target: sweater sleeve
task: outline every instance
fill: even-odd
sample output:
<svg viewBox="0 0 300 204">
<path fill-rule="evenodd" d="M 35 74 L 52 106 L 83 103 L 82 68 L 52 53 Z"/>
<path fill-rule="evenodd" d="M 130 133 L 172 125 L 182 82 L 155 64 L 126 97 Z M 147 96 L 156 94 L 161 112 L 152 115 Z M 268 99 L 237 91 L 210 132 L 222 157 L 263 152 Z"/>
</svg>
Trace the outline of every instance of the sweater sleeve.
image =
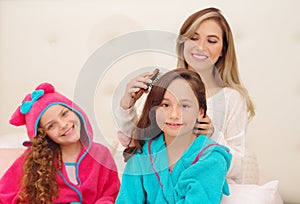
<svg viewBox="0 0 300 204">
<path fill-rule="evenodd" d="M 115 117 L 117 124 L 118 129 L 121 131 L 126 135 L 130 135 L 132 130 L 137 122 L 138 118 L 136 111 L 136 109 L 134 106 L 127 110 L 124 110 L 122 107 L 118 106 L 115 111 Z"/>
<path fill-rule="evenodd" d="M 227 162 L 223 155 L 217 152 L 212 152 L 207 156 L 189 167 L 180 175 L 178 182 L 175 187 L 175 191 L 177 195 L 177 204 L 191 204 L 195 203 L 204 204 L 219 204 L 221 200 L 223 193 L 223 188 L 227 186 L 226 178 L 227 168 Z"/>
<path fill-rule="evenodd" d="M 246 102 L 244 98 L 241 94 L 234 90 L 230 90 L 226 92 L 226 102 L 227 100 L 226 108 L 226 113 L 224 125 L 225 128 L 220 132 L 216 132 L 218 135 L 218 143 L 219 143 L 230 148 L 230 151 L 232 155 L 232 160 L 230 168 L 227 175 L 229 182 L 234 183 L 242 183 L 243 168 L 242 163 L 245 152 L 245 143 L 246 131 L 248 123 L 248 116 Z"/>
<path fill-rule="evenodd" d="M 21 182 L 23 174 L 23 166 L 25 159 L 25 153 L 23 153 L 19 158 L 15 160 L 15 161 L 11 166 L 5 173 L 0 180 L 0 203 L 3 204 L 9 203 L 12 204 L 18 203 L 19 200 L 18 195 L 20 191 L 21 186 Z"/>
<path fill-rule="evenodd" d="M 146 94 L 145 94 L 136 102 L 135 106 L 131 107 L 131 108 L 126 110 L 121 107 L 120 105 L 116 107 L 115 112 L 115 117 L 118 128 L 121 131 L 126 135 L 131 135 L 132 130 L 135 126 L 142 111 L 146 97 Z"/>
</svg>

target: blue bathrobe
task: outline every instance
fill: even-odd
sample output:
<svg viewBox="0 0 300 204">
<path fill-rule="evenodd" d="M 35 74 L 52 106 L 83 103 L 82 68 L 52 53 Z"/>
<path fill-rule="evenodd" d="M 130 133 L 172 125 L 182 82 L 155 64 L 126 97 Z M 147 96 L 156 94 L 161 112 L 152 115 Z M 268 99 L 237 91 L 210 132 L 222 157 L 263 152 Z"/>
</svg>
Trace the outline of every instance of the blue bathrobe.
<svg viewBox="0 0 300 204">
<path fill-rule="evenodd" d="M 142 150 L 129 159 L 127 163 L 123 174 L 121 188 L 116 201 L 117 204 L 139 204 L 148 203 L 153 204 L 176 203 L 211 204 L 220 203 L 223 194 L 229 195 L 229 190 L 226 178 L 226 174 L 230 166 L 231 159 L 231 155 L 228 148 L 217 144 L 207 137 L 201 135 L 190 145 L 177 162 L 170 173 L 168 165 L 168 157 L 164 140 L 164 136 L 162 135 L 154 139 L 146 141 Z"/>
</svg>

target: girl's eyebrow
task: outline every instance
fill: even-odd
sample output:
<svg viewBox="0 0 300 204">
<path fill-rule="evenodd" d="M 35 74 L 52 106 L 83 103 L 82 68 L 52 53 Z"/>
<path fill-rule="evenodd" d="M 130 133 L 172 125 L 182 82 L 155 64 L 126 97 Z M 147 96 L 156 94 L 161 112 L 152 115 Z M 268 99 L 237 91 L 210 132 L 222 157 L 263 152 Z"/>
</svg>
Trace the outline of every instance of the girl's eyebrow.
<svg viewBox="0 0 300 204">
<path fill-rule="evenodd" d="M 66 109 L 70 110 L 68 108 L 64 107 L 63 106 L 59 113 L 59 115 L 63 114 L 63 113 Z"/>
<path fill-rule="evenodd" d="M 180 102 L 192 102 L 192 100 L 188 98 L 182 98 L 184 99 L 179 99 Z M 165 101 L 170 101 L 170 99 L 168 98 L 163 98 L 162 102 Z"/>
<path fill-rule="evenodd" d="M 52 123 L 52 120 L 48 121 L 44 126 L 43 124 L 42 128 L 46 128 L 48 125 Z"/>
<path fill-rule="evenodd" d="M 63 113 L 66 108 L 64 107 L 60 110 L 58 115 L 61 115 Z M 44 126 L 44 128 L 49 124 L 53 122 L 53 120 L 51 120 L 47 122 L 46 123 Z"/>
<path fill-rule="evenodd" d="M 192 100 L 188 98 L 184 99 L 180 99 L 180 102 L 192 102 Z"/>
</svg>

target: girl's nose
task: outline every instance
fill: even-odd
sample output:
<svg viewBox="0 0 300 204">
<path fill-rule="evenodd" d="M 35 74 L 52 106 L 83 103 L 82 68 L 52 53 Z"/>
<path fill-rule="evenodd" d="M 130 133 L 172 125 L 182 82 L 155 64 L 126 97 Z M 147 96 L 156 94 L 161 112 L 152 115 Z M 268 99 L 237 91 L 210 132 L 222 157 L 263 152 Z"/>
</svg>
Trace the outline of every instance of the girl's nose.
<svg viewBox="0 0 300 204">
<path fill-rule="evenodd" d="M 179 118 L 180 113 L 180 109 L 176 106 L 177 107 L 173 107 L 171 110 L 170 117 L 174 119 Z"/>
<path fill-rule="evenodd" d="M 59 123 L 61 129 L 66 129 L 68 126 L 68 122 L 62 119 L 61 120 L 60 118 Z"/>
</svg>

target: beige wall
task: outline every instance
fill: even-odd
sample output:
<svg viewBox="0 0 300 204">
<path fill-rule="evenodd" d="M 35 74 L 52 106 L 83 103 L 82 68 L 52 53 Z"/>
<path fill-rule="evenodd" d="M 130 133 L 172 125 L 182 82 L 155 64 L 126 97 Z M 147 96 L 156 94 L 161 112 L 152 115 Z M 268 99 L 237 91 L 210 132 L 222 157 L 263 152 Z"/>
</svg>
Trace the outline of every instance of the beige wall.
<svg viewBox="0 0 300 204">
<path fill-rule="evenodd" d="M 222 1 L 205 0 L 201 1 L 142 1 L 136 0 L 118 1 L 90 0 L 86 1 L 14 0 L 1 0 L 0 5 L 0 96 L 1 100 L 0 113 L 0 140 L 1 146 L 18 146 L 24 137 L 23 129 L 10 126 L 7 121 L 14 110 L 20 103 L 26 93 L 31 92 L 39 82 L 48 81 L 54 83 L 59 91 L 72 98 L 80 72 L 92 55 L 96 51 L 112 39 L 135 31 L 152 29 L 176 33 L 186 17 L 197 10 L 209 6 L 216 6 L 222 10 L 230 23 L 234 33 L 241 75 L 243 82 L 248 89 L 256 105 L 257 115 L 250 124 L 248 131 L 247 142 L 250 149 L 256 153 L 259 162 L 261 177 L 265 181 L 279 179 L 279 189 L 284 201 L 300 203 L 299 185 L 300 179 L 300 126 L 297 122 L 300 115 L 299 107 L 300 101 L 299 63 L 300 37 L 300 16 L 299 12 L 300 4 L 299 0 L 275 1 L 270 0 L 236 1 L 232 0 Z M 98 86 L 94 95 L 96 124 L 105 136 L 111 147 L 117 146 L 114 120 L 111 112 L 112 106 L 112 97 L 121 81 L 126 80 L 126 76 L 135 69 L 151 65 L 157 65 L 170 68 L 175 67 L 175 58 L 165 53 L 153 52 L 133 53 L 120 59 L 116 59 L 103 78 L 99 79 Z"/>
</svg>

